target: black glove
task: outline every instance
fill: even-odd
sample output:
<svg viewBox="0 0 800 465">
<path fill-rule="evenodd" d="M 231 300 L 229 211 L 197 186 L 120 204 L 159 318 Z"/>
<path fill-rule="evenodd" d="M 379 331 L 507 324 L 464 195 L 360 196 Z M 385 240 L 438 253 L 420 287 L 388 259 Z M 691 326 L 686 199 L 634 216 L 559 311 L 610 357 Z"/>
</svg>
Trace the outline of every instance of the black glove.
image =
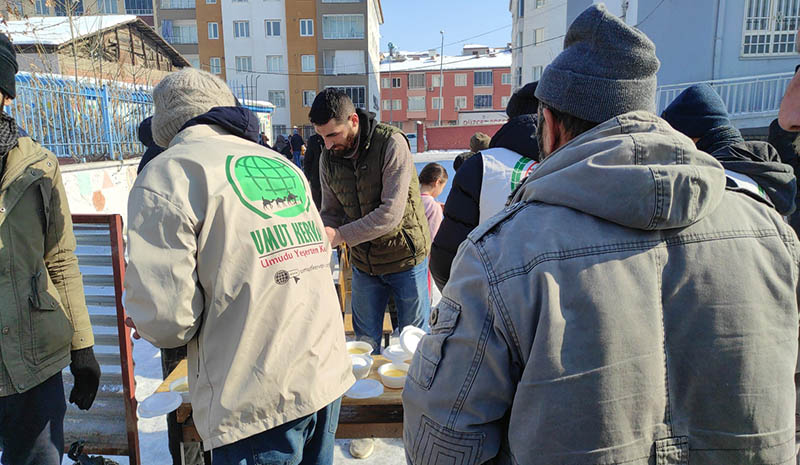
<svg viewBox="0 0 800 465">
<path fill-rule="evenodd" d="M 74 378 L 74 385 L 69 398 L 69 402 L 76 404 L 81 410 L 88 410 L 93 403 L 99 386 L 100 377 L 101 373 L 99 364 L 96 360 L 92 347 L 71 351 L 71 357 L 70 370 Z"/>
</svg>

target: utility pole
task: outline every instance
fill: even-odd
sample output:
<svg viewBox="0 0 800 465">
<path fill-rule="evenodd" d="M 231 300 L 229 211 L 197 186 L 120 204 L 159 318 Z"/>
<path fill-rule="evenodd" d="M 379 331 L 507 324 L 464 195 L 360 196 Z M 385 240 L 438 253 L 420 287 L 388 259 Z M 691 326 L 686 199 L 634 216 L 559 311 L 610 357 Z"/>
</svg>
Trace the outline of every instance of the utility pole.
<svg viewBox="0 0 800 465">
<path fill-rule="evenodd" d="M 393 104 L 392 95 L 393 81 L 391 71 L 391 65 L 393 57 L 394 44 L 391 41 L 388 45 L 389 51 L 389 72 L 390 84 L 389 88 L 390 116 L 390 125 L 393 125 Z"/>
<path fill-rule="evenodd" d="M 444 86 L 443 77 L 443 61 L 444 31 L 440 29 L 441 39 L 440 66 L 440 76 L 439 97 L 440 101 L 438 115 L 438 126 L 441 126 L 441 121 L 442 109 L 444 105 L 442 96 L 443 84 Z"/>
</svg>

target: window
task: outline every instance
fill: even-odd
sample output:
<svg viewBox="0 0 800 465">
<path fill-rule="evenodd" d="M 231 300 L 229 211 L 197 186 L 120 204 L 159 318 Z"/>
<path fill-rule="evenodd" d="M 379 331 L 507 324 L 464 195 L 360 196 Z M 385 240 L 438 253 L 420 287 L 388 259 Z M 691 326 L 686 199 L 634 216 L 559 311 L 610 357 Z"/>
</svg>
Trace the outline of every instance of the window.
<svg viewBox="0 0 800 465">
<path fill-rule="evenodd" d="M 544 28 L 538 28 L 534 30 L 534 44 L 537 45 L 543 42 L 544 38 Z"/>
<path fill-rule="evenodd" d="M 396 99 L 392 100 L 383 100 L 383 110 L 385 111 L 396 110 L 401 110 L 401 100 L 399 99 Z"/>
<path fill-rule="evenodd" d="M 420 89 L 425 88 L 425 75 L 420 73 L 418 74 L 409 74 L 409 82 L 408 89 Z"/>
<path fill-rule="evenodd" d="M 383 100 L 382 103 L 382 108 L 384 111 L 388 111 L 391 110 L 391 106 L 392 102 L 391 100 Z"/>
<path fill-rule="evenodd" d="M 437 74 L 431 76 L 431 87 L 437 88 L 441 86 L 441 76 Z"/>
<path fill-rule="evenodd" d="M 381 83 L 382 81 L 381 87 L 384 88 L 390 88 L 391 83 L 391 79 L 389 78 L 382 78 Z"/>
<path fill-rule="evenodd" d="M 517 48 L 521 48 L 523 44 L 523 35 L 522 31 L 519 31 L 517 37 Z"/>
<path fill-rule="evenodd" d="M 402 108 L 402 103 L 401 105 L 402 100 L 400 99 L 395 99 L 393 100 L 392 101 L 392 110 L 401 110 Z"/>
<path fill-rule="evenodd" d="M 154 2 L 151 0 L 125 0 L 125 10 L 126 14 L 133 15 L 153 15 Z M 43 0 L 40 1 L 46 6 L 46 2 Z"/>
<path fill-rule="evenodd" d="M 38 15 L 49 15 L 49 8 L 47 5 L 46 0 L 36 0 L 35 3 L 35 13 Z"/>
<path fill-rule="evenodd" d="M 172 44 L 198 44 L 197 31 L 197 24 L 193 21 L 188 21 L 184 22 L 164 20 L 162 23 L 162 35 L 166 40 Z"/>
<path fill-rule="evenodd" d="M 322 19 L 323 21 L 323 39 L 364 39 L 364 15 L 359 14 L 353 15 L 324 15 Z"/>
<path fill-rule="evenodd" d="M 117 14 L 118 10 L 117 1 L 115 0 L 98 0 L 98 6 L 101 14 Z"/>
<path fill-rule="evenodd" d="M 288 128 L 286 125 L 282 125 L 274 124 L 273 127 L 273 136 L 272 140 L 276 141 L 278 135 L 288 135 Z"/>
<path fill-rule="evenodd" d="M 746 0 L 745 5 L 742 50 L 742 56 L 789 55 L 796 53 L 795 46 L 795 34 L 800 24 L 800 0 Z"/>
<path fill-rule="evenodd" d="M 300 19 L 300 36 L 306 37 L 310 37 L 314 35 L 314 23 L 313 19 Z"/>
<path fill-rule="evenodd" d="M 208 4 L 216 4 L 217 2 L 217 0 L 205 0 L 205 3 Z"/>
<path fill-rule="evenodd" d="M 286 102 L 285 91 L 281 90 L 268 90 L 268 101 L 274 104 L 278 108 L 286 108 Z"/>
<path fill-rule="evenodd" d="M 456 74 L 455 77 L 455 86 L 458 87 L 463 87 L 467 85 L 467 74 Z"/>
<path fill-rule="evenodd" d="M 408 98 L 408 111 L 412 112 L 415 111 L 426 111 L 425 102 L 425 96 L 413 96 Z"/>
<path fill-rule="evenodd" d="M 267 72 L 272 73 L 281 73 L 283 70 L 283 65 L 282 56 L 278 55 L 273 56 L 266 56 L 266 64 Z"/>
<path fill-rule="evenodd" d="M 340 87 L 338 86 L 334 88 L 342 91 L 350 97 L 356 107 L 359 108 L 366 109 L 366 92 L 364 86 L 354 86 Z"/>
<path fill-rule="evenodd" d="M 195 9 L 195 0 L 161 0 L 161 9 Z"/>
<path fill-rule="evenodd" d="M 492 95 L 491 94 L 487 95 L 474 95 L 474 109 L 492 109 Z"/>
<path fill-rule="evenodd" d="M 512 77 L 511 73 L 503 73 L 502 76 L 502 81 L 501 81 L 503 85 L 512 85 Z"/>
<path fill-rule="evenodd" d="M 503 96 L 501 99 L 501 106 L 502 108 L 506 108 L 510 99 L 510 96 Z"/>
<path fill-rule="evenodd" d="M 219 39 L 218 27 L 218 23 L 214 22 L 209 22 L 208 25 L 208 38 L 212 40 Z"/>
<path fill-rule="evenodd" d="M 248 72 L 252 71 L 252 58 L 249 56 L 235 56 L 235 66 L 237 72 Z"/>
<path fill-rule="evenodd" d="M 479 87 L 489 87 L 493 86 L 493 76 L 492 71 L 475 71 L 474 74 L 474 86 Z"/>
<path fill-rule="evenodd" d="M 301 55 L 301 68 L 302 72 L 316 72 L 315 55 Z"/>
<path fill-rule="evenodd" d="M 360 3 L 363 1 L 361 0 L 322 0 L 322 3 Z"/>
<path fill-rule="evenodd" d="M 54 8 L 56 16 L 68 16 L 68 10 L 74 15 L 82 15 L 84 12 L 83 0 L 80 0 L 69 2 L 61 0 L 55 2 Z M 22 14 L 22 0 L 13 0 L 12 2 L 8 2 L 7 6 L 13 8 L 9 11 L 16 11 Z"/>
<path fill-rule="evenodd" d="M 535 0 L 535 8 L 538 9 L 544 7 L 546 3 L 546 0 Z"/>
<path fill-rule="evenodd" d="M 222 69 L 221 62 L 221 58 L 219 57 L 211 57 L 210 60 L 210 72 L 213 74 L 221 74 Z"/>
<path fill-rule="evenodd" d="M 455 99 L 455 110 L 457 111 L 461 110 L 466 109 L 467 105 L 467 100 L 466 96 L 456 96 Z"/>
<path fill-rule="evenodd" d="M 324 74 L 329 75 L 352 74 L 364 74 L 366 70 L 365 51 L 361 50 L 323 50 L 323 57 Z"/>
<path fill-rule="evenodd" d="M 316 91 L 314 90 L 304 90 L 303 93 L 303 106 L 306 107 L 311 107 L 316 97 Z"/>
<path fill-rule="evenodd" d="M 281 33 L 280 20 L 265 20 L 265 33 L 266 37 L 279 37 Z"/>
<path fill-rule="evenodd" d="M 537 81 L 541 79 L 542 74 L 543 70 L 543 66 L 539 65 L 540 66 L 534 66 L 532 70 L 532 81 Z"/>
<path fill-rule="evenodd" d="M 521 87 L 522 85 L 522 69 L 521 67 L 517 67 L 514 72 L 515 76 L 514 80 L 517 86 Z"/>
<path fill-rule="evenodd" d="M 431 99 L 432 105 L 432 109 L 437 110 L 442 108 L 442 98 L 436 97 L 435 97 Z"/>
<path fill-rule="evenodd" d="M 234 29 L 234 38 L 246 38 L 250 36 L 249 21 L 244 20 L 244 21 L 233 21 Z"/>
<path fill-rule="evenodd" d="M 192 67 L 200 69 L 200 63 L 199 58 L 190 58 L 189 61 Z"/>
<path fill-rule="evenodd" d="M 392 78 L 392 88 L 400 88 L 401 86 L 401 80 L 398 76 L 398 78 Z"/>
<path fill-rule="evenodd" d="M 525 4 L 525 0 L 518 0 L 518 17 L 524 17 Z"/>
</svg>

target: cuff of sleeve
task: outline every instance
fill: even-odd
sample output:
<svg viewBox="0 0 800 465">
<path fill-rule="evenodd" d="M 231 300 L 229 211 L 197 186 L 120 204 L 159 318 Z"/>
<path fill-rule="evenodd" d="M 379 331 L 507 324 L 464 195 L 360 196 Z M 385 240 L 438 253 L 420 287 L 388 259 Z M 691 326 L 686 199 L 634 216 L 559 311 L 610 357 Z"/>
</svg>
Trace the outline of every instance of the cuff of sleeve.
<svg viewBox="0 0 800 465">
<path fill-rule="evenodd" d="M 346 224 L 341 226 L 337 229 L 342 238 L 343 242 L 345 242 L 349 247 L 356 246 L 362 242 L 356 242 L 356 238 L 354 237 L 352 229 L 350 224 Z"/>
<path fill-rule="evenodd" d="M 76 330 L 73 335 L 71 346 L 71 350 L 78 350 L 93 346 L 94 344 L 94 340 L 93 333 L 91 327 L 84 329 L 80 330 Z"/>
</svg>

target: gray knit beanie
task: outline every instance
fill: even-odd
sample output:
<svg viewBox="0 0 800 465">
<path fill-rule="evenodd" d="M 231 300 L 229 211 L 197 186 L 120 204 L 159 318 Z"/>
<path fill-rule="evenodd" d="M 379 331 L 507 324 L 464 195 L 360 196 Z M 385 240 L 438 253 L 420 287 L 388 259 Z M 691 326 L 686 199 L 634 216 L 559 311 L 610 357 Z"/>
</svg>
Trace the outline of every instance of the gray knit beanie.
<svg viewBox="0 0 800 465">
<path fill-rule="evenodd" d="M 152 121 L 152 135 L 156 144 L 166 148 L 187 121 L 195 117 L 208 112 L 211 108 L 219 106 L 235 106 L 235 98 L 226 83 L 210 73 L 193 68 L 185 68 L 168 75 L 157 85 L 153 91 L 154 113 Z"/>
<path fill-rule="evenodd" d="M 660 63 L 655 54 L 655 45 L 644 33 L 627 25 L 615 16 L 607 12 L 604 4 L 594 4 L 581 13 L 569 27 L 564 42 L 564 49 L 544 71 L 535 93 L 539 100 L 555 109 L 581 119 L 598 123 L 631 111 L 640 110 L 655 112 L 656 76 Z"/>
</svg>

